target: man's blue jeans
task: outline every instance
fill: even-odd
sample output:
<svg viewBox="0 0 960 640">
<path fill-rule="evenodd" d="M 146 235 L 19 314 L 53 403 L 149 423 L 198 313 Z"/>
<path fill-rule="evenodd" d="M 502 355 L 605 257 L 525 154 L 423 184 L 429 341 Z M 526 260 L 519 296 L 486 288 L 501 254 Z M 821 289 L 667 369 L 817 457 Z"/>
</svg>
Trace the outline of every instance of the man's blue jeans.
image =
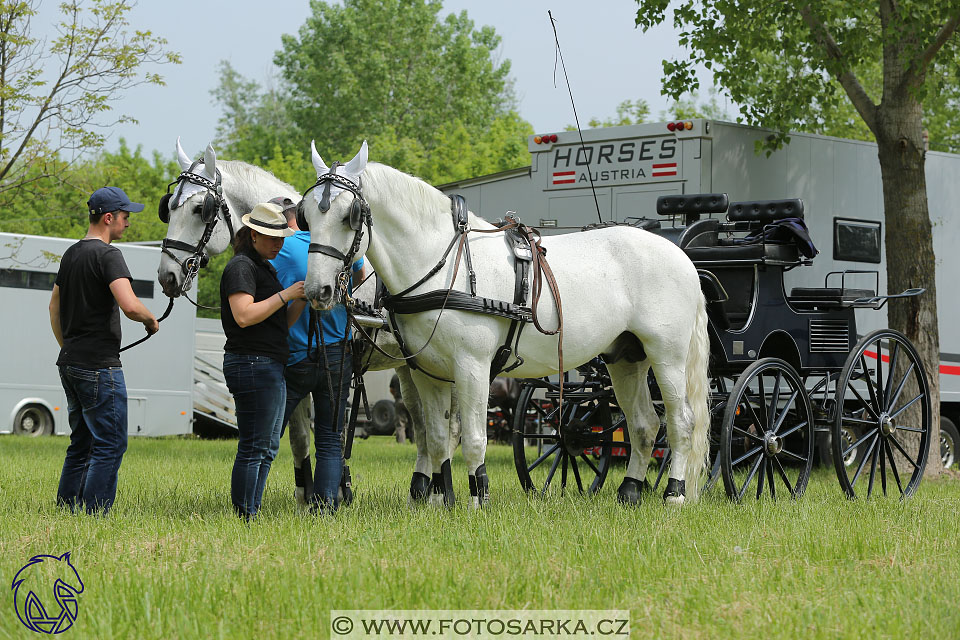
<svg viewBox="0 0 960 640">
<path fill-rule="evenodd" d="M 326 359 L 319 353 L 319 362 L 313 362 L 308 359 L 287 367 L 286 375 L 287 396 L 284 425 L 296 407 L 307 394 L 313 393 L 315 419 L 314 432 L 316 455 L 316 464 L 314 474 L 314 502 L 333 509 L 337 507 L 337 494 L 343 469 L 341 438 L 353 367 L 349 342 L 326 345 Z M 334 421 L 334 412 L 339 396 L 339 413 Z M 329 379 L 327 373 L 329 365 Z"/>
<path fill-rule="evenodd" d="M 239 435 L 237 454 L 232 474 L 231 489 L 232 502 L 238 515 L 245 518 L 252 518 L 259 511 L 266 481 L 272 462 L 278 453 L 286 391 L 284 380 L 284 364 L 267 356 L 245 355 L 226 353 L 224 357 L 224 375 L 228 388 L 234 397 Z"/>
<path fill-rule="evenodd" d="M 68 507 L 73 511 L 82 506 L 90 513 L 106 513 L 111 508 L 116 496 L 119 469 L 123 455 L 127 448 L 127 393 L 122 368 L 85 369 L 69 366 L 60 366 L 59 370 L 68 405 L 68 417 L 71 430 L 70 442 L 66 453 L 57 494 L 57 503 Z"/>
</svg>

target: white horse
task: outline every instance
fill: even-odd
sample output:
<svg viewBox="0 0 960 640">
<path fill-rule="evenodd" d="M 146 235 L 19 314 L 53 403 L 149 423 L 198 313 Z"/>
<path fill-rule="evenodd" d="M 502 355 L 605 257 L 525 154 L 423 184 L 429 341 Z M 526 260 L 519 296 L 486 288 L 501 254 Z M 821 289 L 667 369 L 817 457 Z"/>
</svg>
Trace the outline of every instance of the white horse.
<svg viewBox="0 0 960 640">
<path fill-rule="evenodd" d="M 212 184 L 220 173 L 222 197 L 230 213 L 228 217 L 218 210 L 218 221 L 203 251 L 209 256 L 227 251 L 234 233 L 241 227 L 240 218 L 257 204 L 278 196 L 287 197 L 296 202 L 301 196 L 293 187 L 260 168 L 244 162 L 218 160 L 214 148 L 208 145 L 201 161 L 194 162 L 184 151 L 178 138 L 176 148 L 179 164 L 183 172 L 191 171 Z M 407 367 L 403 366 L 399 348 L 388 331 L 377 334 L 377 345 L 396 359 L 385 356 L 376 351 L 364 355 L 362 361 L 373 371 L 397 368 L 402 393 L 413 424 L 417 451 L 417 459 L 410 489 L 410 501 L 421 501 L 427 498 L 433 472 L 427 452 L 424 434 L 425 430 L 417 393 Z M 197 247 L 206 227 L 201 215 L 207 191 L 203 184 L 180 181 L 167 201 L 168 240 L 182 246 Z M 192 286 L 192 281 L 186 281 L 187 270 L 184 265 L 194 252 L 188 249 L 165 247 L 158 270 L 158 280 L 165 294 L 170 297 L 178 297 Z M 309 457 L 311 435 L 309 424 L 291 418 L 289 425 L 291 449 L 294 455 L 295 477 L 299 477 Z M 371 278 L 353 294 L 357 298 L 372 305 L 375 292 L 375 278 Z M 453 436 L 451 445 L 455 447 L 460 423 L 451 418 L 448 428 Z M 456 416 L 456 404 L 451 406 L 451 415 Z"/>
<path fill-rule="evenodd" d="M 669 241 L 639 229 L 621 226 L 542 238 L 562 299 L 564 369 L 575 367 L 600 354 L 605 358 L 618 402 L 627 419 L 632 448 L 627 477 L 619 492 L 620 498 L 636 502 L 659 425 L 647 384 L 647 371 L 652 368 L 662 394 L 673 457 L 665 499 L 674 504 L 697 498 L 708 447 L 708 341 L 705 305 L 696 270 L 684 253 Z M 402 292 L 432 271 L 455 235 L 450 198 L 422 181 L 382 164 L 368 163 L 366 142 L 350 162 L 331 171 L 311 144 L 312 160 L 319 179 L 301 203 L 312 241 L 305 291 L 316 308 L 329 308 L 337 302 L 338 276 L 344 268 L 343 256 L 353 246 L 372 263 L 390 292 Z M 466 311 L 437 309 L 395 316 L 401 337 L 421 368 L 412 373 L 427 423 L 427 441 L 433 467 L 449 470 L 448 430 L 441 427 L 450 399 L 450 387 L 430 376 L 454 380 L 459 398 L 463 454 L 468 466 L 474 506 L 490 499 L 485 468 L 485 412 L 490 364 L 508 332 L 508 319 Z M 469 235 L 478 296 L 504 301 L 513 300 L 515 256 L 502 233 Z M 506 375 L 513 377 L 541 377 L 558 373 L 558 337 L 529 328 L 521 334 L 517 349 L 524 363 Z M 468 292 L 467 270 L 461 263 L 453 283 L 456 260 L 450 259 L 410 295 L 452 289 Z M 541 327 L 558 327 L 558 301 L 544 294 L 537 308 Z M 494 226 L 469 213 L 469 228 L 491 230 Z M 367 205 L 372 225 L 357 225 L 355 217 Z"/>
</svg>

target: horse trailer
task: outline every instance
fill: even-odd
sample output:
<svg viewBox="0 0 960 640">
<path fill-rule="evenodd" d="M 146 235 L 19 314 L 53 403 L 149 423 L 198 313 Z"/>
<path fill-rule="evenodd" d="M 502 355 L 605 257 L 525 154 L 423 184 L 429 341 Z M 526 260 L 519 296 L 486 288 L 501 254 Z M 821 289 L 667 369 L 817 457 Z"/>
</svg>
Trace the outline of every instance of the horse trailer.
<svg viewBox="0 0 960 640">
<path fill-rule="evenodd" d="M 727 193 L 732 202 L 801 198 L 805 205 L 805 219 L 820 255 L 811 268 L 786 272 L 785 287 L 823 287 L 827 273 L 848 270 L 868 270 L 879 274 L 849 276 L 847 286 L 876 287 L 877 295 L 887 295 L 882 186 L 876 143 L 800 133 L 791 134 L 789 144 L 769 155 L 756 151 L 771 131 L 701 118 L 688 121 L 601 128 L 581 132 L 571 131 L 529 136 L 530 166 L 441 185 L 442 192 L 463 194 L 471 210 L 492 221 L 513 210 L 525 224 L 539 227 L 544 234 L 567 232 L 597 222 L 629 222 L 631 218 L 657 218 L 656 203 L 658 196 L 703 193 Z M 960 228 L 955 215 L 956 202 L 960 202 L 960 155 L 930 151 L 926 155 L 927 192 L 937 266 L 938 311 L 940 319 L 940 411 L 945 432 L 955 434 L 960 415 L 960 333 L 948 319 L 960 313 L 960 304 L 952 294 L 952 279 L 960 270 Z M 857 326 L 862 335 L 888 325 L 885 308 L 878 313 L 857 310 Z"/>
<path fill-rule="evenodd" d="M 5 337 L 0 378 L 0 433 L 19 433 L 37 435 L 70 433 L 66 401 L 56 365 L 59 349 L 50 327 L 48 305 L 62 254 L 77 240 L 71 239 L 0 233 L 0 291 L 3 313 L 0 317 L 0 330 Z M 128 394 L 128 434 L 155 436 L 186 434 L 192 431 L 194 372 L 195 308 L 188 304 L 178 304 L 161 324 L 159 333 L 121 355 Z M 159 319 L 169 300 L 162 294 L 156 280 L 160 249 L 125 243 L 115 243 L 122 253 L 133 278 L 133 291 Z M 145 336 L 143 325 L 128 319 L 121 313 L 123 345 Z"/>
</svg>

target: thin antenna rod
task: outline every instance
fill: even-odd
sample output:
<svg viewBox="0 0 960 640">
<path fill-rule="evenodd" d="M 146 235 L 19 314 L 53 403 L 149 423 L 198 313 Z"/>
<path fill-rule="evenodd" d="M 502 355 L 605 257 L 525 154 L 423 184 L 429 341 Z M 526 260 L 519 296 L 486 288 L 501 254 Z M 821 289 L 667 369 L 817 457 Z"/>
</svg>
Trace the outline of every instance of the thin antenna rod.
<svg viewBox="0 0 960 640">
<path fill-rule="evenodd" d="M 585 150 L 585 144 L 582 136 L 582 132 L 577 115 L 571 87 L 563 59 L 554 19 L 550 10 L 548 10 L 548 15 L 554 32 L 556 44 L 556 50 L 564 75 L 570 97 L 571 103 L 580 140 L 585 159 L 589 158 Z M 590 169 L 589 159 L 587 162 L 587 173 L 594 199 L 599 221 L 603 223 L 595 188 Z M 555 57 L 554 82 L 556 88 L 556 59 Z"/>
</svg>

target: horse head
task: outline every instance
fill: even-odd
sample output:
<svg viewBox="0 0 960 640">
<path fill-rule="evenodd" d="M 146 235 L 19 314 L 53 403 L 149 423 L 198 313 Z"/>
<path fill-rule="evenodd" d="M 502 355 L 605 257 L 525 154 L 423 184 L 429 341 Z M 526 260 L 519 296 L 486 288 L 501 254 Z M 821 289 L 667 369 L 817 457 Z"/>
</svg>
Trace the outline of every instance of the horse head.
<svg viewBox="0 0 960 640">
<path fill-rule="evenodd" d="M 366 224 L 368 232 L 371 224 L 369 208 L 362 194 L 362 178 L 367 165 L 368 148 L 365 140 L 357 155 L 343 166 L 335 162 L 331 168 L 327 166 L 317 151 L 314 143 L 311 143 L 312 162 L 317 174 L 317 182 L 305 192 L 298 208 L 298 223 L 301 229 L 310 231 L 311 241 L 305 288 L 307 298 L 315 308 L 329 309 L 339 302 L 345 285 L 343 278 L 348 277 L 351 264 L 365 254 L 371 235 L 362 233 Z"/>
<path fill-rule="evenodd" d="M 160 219 L 168 224 L 168 232 L 164 240 L 163 251 L 158 272 L 158 281 L 167 297 L 177 297 L 192 286 L 191 279 L 187 277 L 192 266 L 190 261 L 195 260 L 205 263 L 209 256 L 226 250 L 232 238 L 231 221 L 222 217 L 221 210 L 223 196 L 215 151 L 211 145 L 207 145 L 203 158 L 193 162 L 183 150 L 178 137 L 176 148 L 181 172 L 174 184 L 173 192 L 162 196 L 158 211 Z M 205 245 L 202 240 L 212 224 L 210 235 Z M 226 224 L 214 224 L 218 218 Z"/>
</svg>

